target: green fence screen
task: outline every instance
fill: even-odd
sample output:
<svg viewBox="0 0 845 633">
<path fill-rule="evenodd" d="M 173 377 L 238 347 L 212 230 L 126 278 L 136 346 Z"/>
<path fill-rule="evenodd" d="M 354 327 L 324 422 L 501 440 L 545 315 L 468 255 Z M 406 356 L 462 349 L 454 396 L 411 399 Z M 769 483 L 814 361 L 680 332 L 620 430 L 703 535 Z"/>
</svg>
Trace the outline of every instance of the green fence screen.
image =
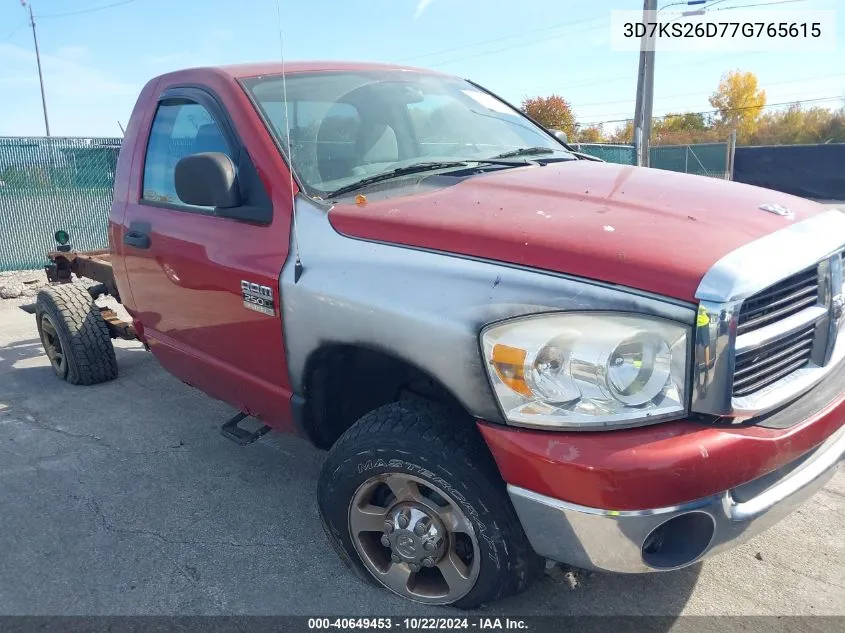
<svg viewBox="0 0 845 633">
<path fill-rule="evenodd" d="M 650 148 L 650 167 L 699 175 L 721 178 L 729 178 L 728 169 L 728 143 L 709 143 L 705 144 L 669 146 L 654 146 Z"/>
<path fill-rule="evenodd" d="M 571 145 L 575 150 L 601 159 L 607 162 L 620 164 L 635 165 L 636 161 L 635 148 L 631 145 L 620 145 L 592 143 L 575 143 Z"/>
<path fill-rule="evenodd" d="M 56 247 L 52 236 L 59 227 L 70 233 L 73 246 L 79 249 L 94 249 L 107 247 L 107 220 L 111 204 L 116 163 L 121 143 L 119 138 L 16 138 L 0 137 L 0 271 L 39 268 L 45 264 L 45 254 Z"/>
<path fill-rule="evenodd" d="M 660 169 L 721 178 L 730 178 L 728 171 L 728 143 L 708 143 L 708 144 L 653 146 L 649 150 L 650 167 Z M 607 162 L 630 165 L 636 164 L 636 154 L 633 145 L 592 144 L 591 143 L 573 144 L 575 150 L 603 159 Z"/>
</svg>

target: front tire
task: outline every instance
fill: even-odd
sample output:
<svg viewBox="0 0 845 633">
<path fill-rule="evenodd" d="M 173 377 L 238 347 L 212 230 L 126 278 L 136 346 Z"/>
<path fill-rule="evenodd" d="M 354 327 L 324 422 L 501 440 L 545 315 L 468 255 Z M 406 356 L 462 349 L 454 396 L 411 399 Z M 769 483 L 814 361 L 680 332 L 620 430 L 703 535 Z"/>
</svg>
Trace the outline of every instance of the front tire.
<svg viewBox="0 0 845 633">
<path fill-rule="evenodd" d="M 339 555 L 358 575 L 403 597 L 418 602 L 472 608 L 525 590 L 543 570 L 543 560 L 532 551 L 505 491 L 505 484 L 473 423 L 446 406 L 426 401 L 406 401 L 388 404 L 364 416 L 342 435 L 331 451 L 319 477 L 318 500 L 325 531 Z"/>
</svg>

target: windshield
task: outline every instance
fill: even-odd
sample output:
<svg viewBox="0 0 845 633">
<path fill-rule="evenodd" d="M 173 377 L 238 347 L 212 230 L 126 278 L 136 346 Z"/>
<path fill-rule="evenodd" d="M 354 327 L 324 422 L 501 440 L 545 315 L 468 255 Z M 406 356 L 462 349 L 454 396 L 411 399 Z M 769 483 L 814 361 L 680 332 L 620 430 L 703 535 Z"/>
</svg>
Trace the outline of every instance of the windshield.
<svg viewBox="0 0 845 633">
<path fill-rule="evenodd" d="M 409 71 L 390 70 L 370 72 L 325 72 L 287 75 L 284 87 L 280 74 L 243 80 L 243 85 L 262 113 L 277 141 L 292 164 L 297 178 L 310 195 L 322 195 L 349 187 L 369 177 L 420 162 L 445 161 L 479 161 L 530 148 L 532 154 L 569 159 L 575 158 L 552 137 L 512 108 L 491 95 L 458 78 Z M 290 149 L 285 122 L 289 125 Z"/>
</svg>

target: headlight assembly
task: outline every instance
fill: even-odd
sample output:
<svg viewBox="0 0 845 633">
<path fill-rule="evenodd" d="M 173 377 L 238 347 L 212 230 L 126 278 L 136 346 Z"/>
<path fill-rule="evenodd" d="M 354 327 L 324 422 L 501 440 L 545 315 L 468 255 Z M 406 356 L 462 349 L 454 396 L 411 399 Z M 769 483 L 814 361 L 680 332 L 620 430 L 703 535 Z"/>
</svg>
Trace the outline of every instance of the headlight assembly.
<svg viewBox="0 0 845 633">
<path fill-rule="evenodd" d="M 612 313 L 582 312 L 527 317 L 490 326 L 482 332 L 482 345 L 488 372 L 500 405 L 508 421 L 519 426 L 577 428 L 600 428 L 646 424 L 671 417 L 681 417 L 685 411 L 689 328 L 679 323 L 645 316 Z"/>
</svg>

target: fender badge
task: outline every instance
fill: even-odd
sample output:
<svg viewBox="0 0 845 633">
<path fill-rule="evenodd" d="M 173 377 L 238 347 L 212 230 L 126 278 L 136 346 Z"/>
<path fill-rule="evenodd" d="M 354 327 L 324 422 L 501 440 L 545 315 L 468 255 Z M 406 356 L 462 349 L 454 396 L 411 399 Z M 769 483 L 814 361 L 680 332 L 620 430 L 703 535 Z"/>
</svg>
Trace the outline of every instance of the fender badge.
<svg viewBox="0 0 845 633">
<path fill-rule="evenodd" d="M 759 206 L 759 209 L 784 217 L 788 219 L 792 219 L 795 217 L 794 212 L 790 209 L 784 206 L 774 203 L 764 203 Z"/>
</svg>

